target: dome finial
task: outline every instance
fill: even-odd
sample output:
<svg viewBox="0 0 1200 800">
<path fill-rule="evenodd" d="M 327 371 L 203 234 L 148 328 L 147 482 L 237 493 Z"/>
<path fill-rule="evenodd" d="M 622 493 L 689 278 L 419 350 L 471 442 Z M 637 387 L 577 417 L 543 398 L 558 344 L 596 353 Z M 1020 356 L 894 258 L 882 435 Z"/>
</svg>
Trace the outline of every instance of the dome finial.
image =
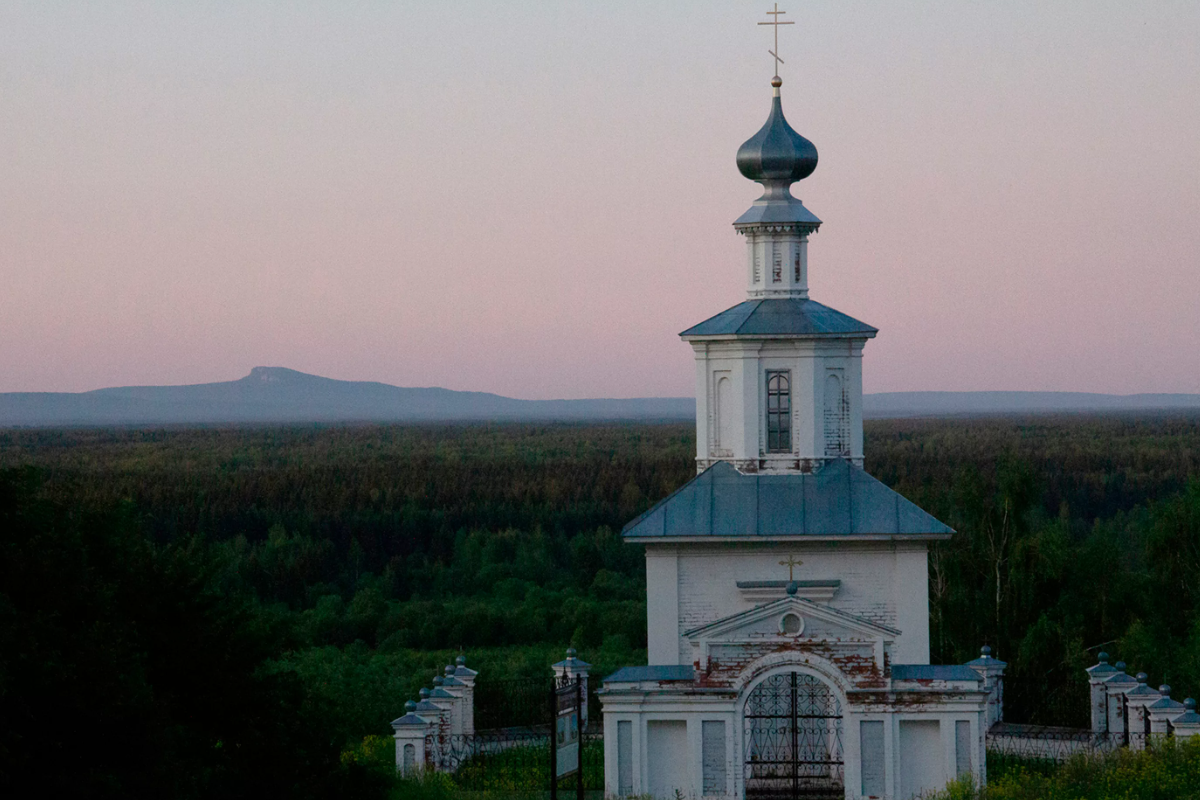
<svg viewBox="0 0 1200 800">
<path fill-rule="evenodd" d="M 780 96 L 781 79 L 778 68 L 785 62 L 779 57 L 778 26 L 794 24 L 790 21 L 782 21 L 778 18 L 785 13 L 775 3 L 774 10 L 766 12 L 772 20 L 757 24 L 773 26 L 775 48 L 768 51 L 774 60 L 775 73 L 771 81 L 774 99 L 768 120 L 756 135 L 742 145 L 737 154 L 737 166 L 744 176 L 763 185 L 766 190 L 765 199 L 787 200 L 791 183 L 805 178 L 815 170 L 817 159 L 816 147 L 790 127 L 783 115 Z"/>
<path fill-rule="evenodd" d="M 780 21 L 779 16 L 787 13 L 778 9 L 778 3 L 774 3 L 774 10 L 765 12 L 773 18 L 769 21 L 757 23 L 761 26 L 768 25 L 773 27 L 774 35 L 774 49 L 767 52 L 773 57 L 775 64 L 775 73 L 773 78 L 771 84 L 775 89 L 777 94 L 782 82 L 779 76 L 779 65 L 785 62 L 778 55 L 779 50 L 778 41 L 778 26 L 795 24 L 791 21 Z"/>
</svg>

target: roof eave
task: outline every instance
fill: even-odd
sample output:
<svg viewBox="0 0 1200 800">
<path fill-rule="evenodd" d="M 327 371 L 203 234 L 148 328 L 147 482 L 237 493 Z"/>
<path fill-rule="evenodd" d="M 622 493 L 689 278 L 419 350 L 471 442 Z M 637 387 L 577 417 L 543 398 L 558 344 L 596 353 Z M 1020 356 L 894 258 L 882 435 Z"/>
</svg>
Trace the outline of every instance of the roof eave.
<svg viewBox="0 0 1200 800">
<path fill-rule="evenodd" d="M 680 338 L 685 341 L 702 340 L 738 340 L 785 339 L 789 340 L 802 339 L 839 339 L 858 338 L 869 339 L 874 338 L 878 333 L 877 329 L 834 333 L 784 333 L 768 334 L 764 333 L 748 334 L 741 333 L 725 334 L 693 334 L 686 331 L 679 334 Z"/>
<path fill-rule="evenodd" d="M 638 544 L 669 543 L 697 543 L 758 541 L 765 542 L 799 542 L 892 541 L 947 541 L 953 536 L 954 531 L 944 533 L 882 534 L 810 534 L 772 535 L 750 534 L 729 536 L 707 535 L 677 536 L 665 535 L 631 536 L 625 535 L 623 541 Z"/>
</svg>

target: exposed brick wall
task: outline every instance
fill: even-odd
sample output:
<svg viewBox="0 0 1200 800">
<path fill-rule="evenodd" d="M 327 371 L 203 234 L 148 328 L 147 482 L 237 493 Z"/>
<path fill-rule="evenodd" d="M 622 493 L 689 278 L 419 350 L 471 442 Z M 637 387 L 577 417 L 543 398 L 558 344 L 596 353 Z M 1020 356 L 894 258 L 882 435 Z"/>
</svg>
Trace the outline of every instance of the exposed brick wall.
<svg viewBox="0 0 1200 800">
<path fill-rule="evenodd" d="M 814 656 L 821 661 L 833 665 L 847 681 L 850 689 L 859 690 L 880 689 L 886 684 L 884 674 L 876 665 L 870 645 L 856 642 L 812 642 L 803 641 L 794 643 L 767 642 L 716 648 L 710 656 L 707 669 L 698 672 L 698 684 L 707 688 L 731 688 L 742 678 L 747 667 L 764 657 L 779 652 Z"/>
</svg>

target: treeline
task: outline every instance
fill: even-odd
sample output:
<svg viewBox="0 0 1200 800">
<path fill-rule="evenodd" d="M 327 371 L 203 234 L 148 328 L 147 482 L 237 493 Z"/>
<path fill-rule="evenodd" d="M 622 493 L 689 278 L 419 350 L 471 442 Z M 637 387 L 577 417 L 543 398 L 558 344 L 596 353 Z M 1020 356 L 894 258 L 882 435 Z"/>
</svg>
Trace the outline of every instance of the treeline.
<svg viewBox="0 0 1200 800">
<path fill-rule="evenodd" d="M 640 550 L 620 543 L 622 524 L 693 475 L 690 430 L 683 426 L 564 426 L 400 426 L 92 431 L 0 432 L 0 465 L 27 464 L 40 469 L 48 498 L 91 509 L 127 502 L 148 536 L 159 543 L 197 536 L 219 546 L 228 564 L 227 589 L 252 593 L 262 604 L 283 604 L 298 616 L 297 628 L 305 644 L 341 646 L 352 642 L 429 649 L 575 641 L 593 647 L 612 635 L 628 645 L 645 647 L 644 566 Z"/>
<path fill-rule="evenodd" d="M 1194 418 L 1064 417 L 1017 419 L 876 422 L 869 426 L 867 469 L 959 531 L 954 539 L 933 549 L 930 560 L 931 640 L 934 661 L 957 664 L 977 655 L 980 644 L 988 644 L 1010 664 L 1006 686 L 1006 707 L 1011 719 L 1046 724 L 1087 725 L 1085 669 L 1102 649 L 1127 662 L 1131 671 L 1147 671 L 1154 686 L 1166 682 L 1182 693 L 1200 693 L 1200 422 Z"/>
<path fill-rule="evenodd" d="M 257 647 L 243 667 L 253 679 L 275 681 L 262 695 L 307 714 L 325 747 L 344 748 L 372 733 L 386 733 L 386 722 L 461 646 L 487 674 L 536 675 L 570 643 L 580 648 L 600 672 L 645 658 L 644 554 L 619 540 L 621 526 L 694 475 L 692 425 L 561 425 L 321 426 L 279 428 L 0 432 L 0 468 L 31 468 L 10 481 L 9 506 L 51 516 L 64 539 L 25 552 L 48 595 L 0 599 L 0 680 L 11 680 L 13 658 L 42 658 L 35 626 L 14 646 L 9 631 L 56 597 L 55 559 L 65 559 L 62 581 L 71 582 L 73 541 L 102 522 L 151 574 L 174 563 L 193 564 L 192 587 L 218 615 L 234 615 Z M 986 643 L 1011 664 L 1007 691 L 1011 714 L 1032 721 L 1081 724 L 1087 713 L 1082 671 L 1101 648 L 1187 693 L 1200 692 L 1200 428 L 1196 418 L 1052 418 L 868 422 L 866 469 L 959 531 L 930 556 L 934 661 L 963 662 Z M 135 581 L 141 572 L 108 557 L 101 583 L 63 589 L 75 607 L 88 592 Z M 346 780 L 361 780 L 318 755 L 311 757 Z M 327 753 L 311 742 L 295 744 L 297 751 Z M 134 613 L 133 606 L 115 606 L 111 618 Z M 167 625 L 172 612 L 162 612 L 151 623 Z M 220 707 L 221 698 L 205 694 L 202 702 Z"/>
</svg>

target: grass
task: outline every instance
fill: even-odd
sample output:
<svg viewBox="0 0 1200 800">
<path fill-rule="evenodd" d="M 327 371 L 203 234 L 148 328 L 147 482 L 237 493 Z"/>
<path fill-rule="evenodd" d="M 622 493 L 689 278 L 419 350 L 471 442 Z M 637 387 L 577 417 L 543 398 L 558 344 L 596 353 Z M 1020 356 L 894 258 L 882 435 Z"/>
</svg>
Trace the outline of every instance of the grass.
<svg viewBox="0 0 1200 800">
<path fill-rule="evenodd" d="M 1098 755 L 1079 755 L 1059 766 L 1046 761 L 989 757 L 989 784 L 981 789 L 968 780 L 956 781 L 926 800 L 1200 800 L 1200 736 L 1186 742 L 1168 739 L 1138 753 L 1125 749 Z M 391 797 L 415 800 L 512 800 L 547 797 L 544 768 L 529 770 L 528 754 L 514 753 L 490 760 L 491 781 L 480 773 L 485 764 L 465 765 L 466 773 L 456 776 L 429 773 L 415 778 L 395 779 Z M 362 746 L 344 754 L 343 760 L 375 764 L 382 770 L 394 769 L 390 737 L 367 737 Z M 600 761 L 595 752 L 585 755 L 589 784 L 598 787 L 587 792 L 589 800 L 600 798 Z M 574 798 L 574 785 L 565 779 L 558 792 L 561 798 Z"/>
<path fill-rule="evenodd" d="M 1139 752 L 1124 749 L 1105 754 L 1076 756 L 1060 766 L 1052 767 L 1042 762 L 1025 763 L 1012 759 L 994 763 L 989 759 L 989 785 L 977 788 L 968 780 L 952 782 L 944 791 L 936 794 L 930 800 L 1200 800 L 1200 737 L 1185 741 L 1165 740 Z"/>
<path fill-rule="evenodd" d="M 342 752 L 343 766 L 358 766 L 394 781 L 391 797 L 418 800 L 529 800 L 549 797 L 548 759 L 543 747 L 516 746 L 498 753 L 476 756 L 465 761 L 453 775 L 429 772 L 406 778 L 395 776 L 394 743 L 389 736 L 367 736 L 359 745 Z M 603 796 L 603 742 L 595 739 L 584 741 L 583 755 L 586 796 L 589 800 L 600 800 Z M 560 780 L 558 794 L 566 800 L 576 797 L 575 777 Z"/>
</svg>

